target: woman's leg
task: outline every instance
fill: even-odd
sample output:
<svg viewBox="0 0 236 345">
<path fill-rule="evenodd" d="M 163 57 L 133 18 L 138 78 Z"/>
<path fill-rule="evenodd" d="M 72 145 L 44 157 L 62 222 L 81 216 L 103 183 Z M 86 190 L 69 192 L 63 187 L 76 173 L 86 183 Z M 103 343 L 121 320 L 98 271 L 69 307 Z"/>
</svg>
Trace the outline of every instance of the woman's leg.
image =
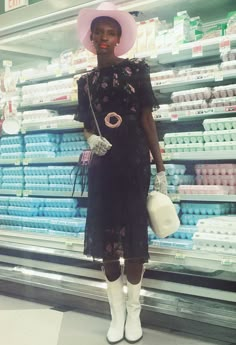
<svg viewBox="0 0 236 345">
<path fill-rule="evenodd" d="M 140 318 L 141 307 L 140 300 L 140 293 L 143 275 L 144 271 L 143 264 L 140 260 L 136 260 L 132 259 L 133 260 L 126 260 L 125 265 L 125 270 L 127 277 L 127 302 L 126 306 L 127 310 L 127 316 L 125 328 L 125 338 L 127 342 L 132 343 L 136 343 L 141 339 L 143 335 Z"/>
<path fill-rule="evenodd" d="M 107 286 L 107 293 L 110 307 L 111 315 L 111 321 L 109 329 L 107 335 L 107 341 L 111 344 L 116 344 L 124 339 L 124 330 L 126 314 L 125 296 L 123 290 L 123 276 L 121 273 L 121 269 L 119 260 L 110 261 L 104 260 L 104 270 Z"/>
</svg>

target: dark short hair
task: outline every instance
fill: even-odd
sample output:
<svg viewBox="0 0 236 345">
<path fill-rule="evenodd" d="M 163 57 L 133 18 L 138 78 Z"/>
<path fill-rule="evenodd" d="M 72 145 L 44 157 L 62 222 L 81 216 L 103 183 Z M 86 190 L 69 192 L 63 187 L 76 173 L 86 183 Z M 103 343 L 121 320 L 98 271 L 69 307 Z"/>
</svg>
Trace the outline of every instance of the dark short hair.
<svg viewBox="0 0 236 345">
<path fill-rule="evenodd" d="M 117 30 L 118 36 L 121 37 L 122 31 L 121 26 L 118 21 L 111 17 L 107 16 L 99 16 L 101 17 L 96 17 L 91 23 L 90 29 L 93 34 L 95 27 L 98 23 L 105 22 L 111 22 L 116 26 Z"/>
</svg>

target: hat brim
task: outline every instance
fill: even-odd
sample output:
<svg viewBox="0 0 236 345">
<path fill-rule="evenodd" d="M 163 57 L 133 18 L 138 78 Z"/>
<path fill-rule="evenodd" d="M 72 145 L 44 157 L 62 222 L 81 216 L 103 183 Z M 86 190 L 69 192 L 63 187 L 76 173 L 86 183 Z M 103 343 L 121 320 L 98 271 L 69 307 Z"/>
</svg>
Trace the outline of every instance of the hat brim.
<svg viewBox="0 0 236 345">
<path fill-rule="evenodd" d="M 122 34 L 121 36 L 119 45 L 115 49 L 115 54 L 118 56 L 124 55 L 126 53 L 132 48 L 135 42 L 137 34 L 137 25 L 133 17 L 127 12 L 115 10 L 106 10 L 86 9 L 82 9 L 79 14 L 77 23 L 79 39 L 86 49 L 95 54 L 97 53 L 91 41 L 90 36 L 91 35 L 90 26 L 93 20 L 98 17 L 103 16 L 107 16 L 115 19 L 120 25 L 122 30 Z"/>
</svg>

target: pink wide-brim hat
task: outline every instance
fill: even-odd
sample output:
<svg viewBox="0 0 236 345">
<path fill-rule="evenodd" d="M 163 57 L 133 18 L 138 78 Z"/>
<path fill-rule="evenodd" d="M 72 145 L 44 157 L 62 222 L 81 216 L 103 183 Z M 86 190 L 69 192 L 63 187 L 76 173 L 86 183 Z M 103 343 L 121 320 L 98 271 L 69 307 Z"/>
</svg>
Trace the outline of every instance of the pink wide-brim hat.
<svg viewBox="0 0 236 345">
<path fill-rule="evenodd" d="M 77 23 L 79 38 L 84 47 L 92 53 L 96 54 L 96 51 L 92 43 L 90 38 L 91 32 L 90 27 L 93 20 L 98 17 L 103 16 L 107 16 L 112 18 L 116 20 L 121 26 L 122 32 L 119 45 L 115 49 L 115 55 L 120 56 L 128 52 L 133 46 L 135 42 L 137 34 L 137 26 L 135 21 L 132 15 L 127 12 L 118 10 L 117 6 L 116 6 L 110 2 L 103 2 L 95 9 L 86 8 L 81 10 L 79 14 Z"/>
</svg>

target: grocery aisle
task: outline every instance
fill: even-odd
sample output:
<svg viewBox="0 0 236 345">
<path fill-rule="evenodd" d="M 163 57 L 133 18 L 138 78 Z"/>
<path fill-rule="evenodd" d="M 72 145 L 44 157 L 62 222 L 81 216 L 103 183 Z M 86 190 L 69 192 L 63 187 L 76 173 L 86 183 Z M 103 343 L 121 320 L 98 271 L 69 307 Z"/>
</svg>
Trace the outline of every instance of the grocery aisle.
<svg viewBox="0 0 236 345">
<path fill-rule="evenodd" d="M 0 295 L 0 344 L 9 345 L 79 345 L 108 345 L 104 337 L 110 320 L 94 316 L 82 313 L 77 310 L 75 311 L 53 306 L 44 305 L 15 298 Z M 163 345 L 234 345 L 227 343 L 208 340 L 177 332 L 160 329 L 156 330 L 144 328 L 144 338 L 137 345 L 152 345 L 156 344 Z M 120 345 L 128 344 L 124 341 Z"/>
</svg>

